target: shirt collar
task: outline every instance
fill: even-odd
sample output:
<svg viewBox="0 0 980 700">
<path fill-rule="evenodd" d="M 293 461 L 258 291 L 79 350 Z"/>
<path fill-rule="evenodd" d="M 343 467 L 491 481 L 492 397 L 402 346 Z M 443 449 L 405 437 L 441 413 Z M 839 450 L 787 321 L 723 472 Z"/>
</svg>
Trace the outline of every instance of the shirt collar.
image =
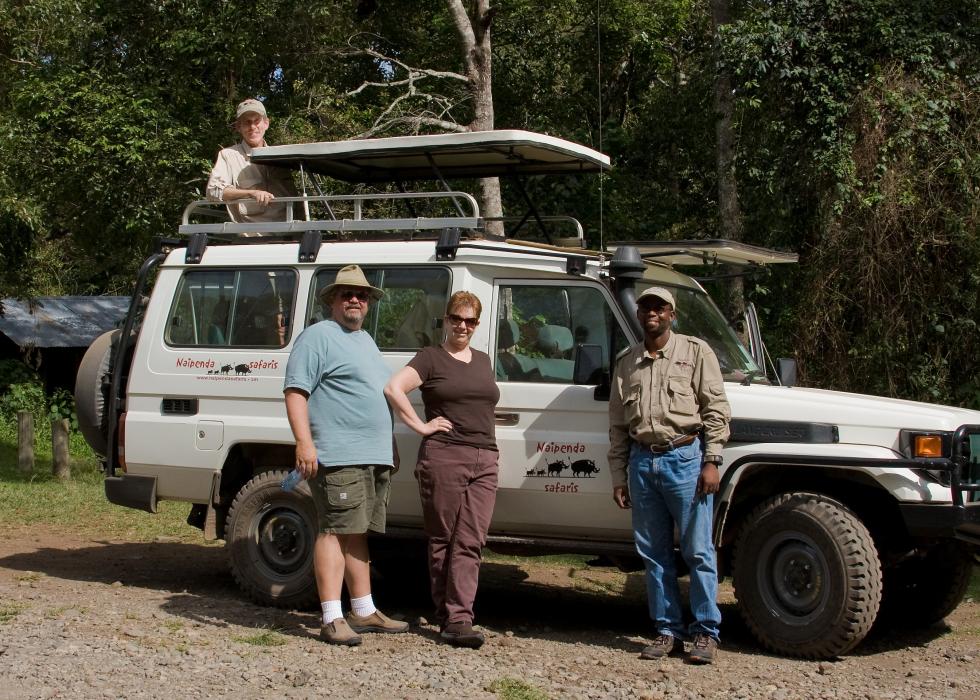
<svg viewBox="0 0 980 700">
<path fill-rule="evenodd" d="M 676 345 L 676 334 L 671 331 L 667 342 L 664 347 L 652 354 L 643 346 L 642 352 L 638 359 L 640 361 L 647 359 L 655 360 L 661 357 L 669 359 L 672 355 Z"/>
</svg>

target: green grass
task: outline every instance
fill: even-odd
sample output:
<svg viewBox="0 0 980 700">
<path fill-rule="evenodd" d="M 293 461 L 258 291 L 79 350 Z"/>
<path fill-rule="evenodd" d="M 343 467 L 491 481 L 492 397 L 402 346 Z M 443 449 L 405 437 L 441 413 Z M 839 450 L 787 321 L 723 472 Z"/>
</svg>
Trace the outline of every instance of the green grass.
<svg viewBox="0 0 980 700">
<path fill-rule="evenodd" d="M 506 677 L 494 681 L 487 687 L 487 691 L 495 693 L 500 700 L 548 700 L 548 695 L 541 690 L 530 684 L 524 681 L 517 679 Z"/>
<path fill-rule="evenodd" d="M 285 645 L 287 641 L 283 635 L 274 630 L 264 630 L 250 635 L 241 635 L 232 637 L 234 641 L 255 646 L 268 647 L 272 647 Z"/>
<path fill-rule="evenodd" d="M 76 535 L 114 537 L 131 541 L 151 541 L 160 535 L 201 542 L 201 532 L 185 523 L 190 504 L 171 501 L 160 502 L 158 514 L 151 514 L 114 505 L 107 501 L 104 493 L 103 476 L 95 456 L 77 433 L 73 434 L 70 442 L 71 478 L 64 482 L 56 480 L 51 473 L 51 454 L 50 441 L 37 440 L 35 447 L 35 468 L 30 474 L 20 473 L 17 468 L 17 441 L 15 426 L 0 424 L 0 504 L 0 526 L 6 533 L 31 524 L 50 525 Z"/>
<path fill-rule="evenodd" d="M 0 605 L 0 624 L 10 621 L 26 608 L 26 605 L 19 603 L 4 603 Z"/>
<path fill-rule="evenodd" d="M 967 590 L 966 597 L 968 598 L 972 598 L 974 602 L 980 603 L 980 565 L 975 565 L 972 578 Z"/>
</svg>

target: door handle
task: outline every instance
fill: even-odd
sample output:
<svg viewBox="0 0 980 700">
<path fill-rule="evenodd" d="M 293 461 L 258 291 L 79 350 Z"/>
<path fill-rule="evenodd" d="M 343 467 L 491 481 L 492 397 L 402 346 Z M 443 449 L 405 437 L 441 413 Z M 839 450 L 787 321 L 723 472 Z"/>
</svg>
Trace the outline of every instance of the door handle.
<svg viewBox="0 0 980 700">
<path fill-rule="evenodd" d="M 495 421 L 497 425 L 512 426 L 517 424 L 519 420 L 519 415 L 516 413 L 495 413 Z"/>
</svg>

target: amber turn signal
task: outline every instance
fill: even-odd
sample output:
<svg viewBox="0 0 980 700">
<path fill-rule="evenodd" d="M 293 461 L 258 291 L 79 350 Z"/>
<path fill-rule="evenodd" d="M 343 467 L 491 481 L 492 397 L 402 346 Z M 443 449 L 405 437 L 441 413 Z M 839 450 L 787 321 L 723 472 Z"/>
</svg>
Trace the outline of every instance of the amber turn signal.
<svg viewBox="0 0 980 700">
<path fill-rule="evenodd" d="M 913 454 L 914 457 L 918 457 L 937 458 L 942 457 L 942 441 L 941 436 L 935 435 L 920 435 L 914 437 Z"/>
</svg>

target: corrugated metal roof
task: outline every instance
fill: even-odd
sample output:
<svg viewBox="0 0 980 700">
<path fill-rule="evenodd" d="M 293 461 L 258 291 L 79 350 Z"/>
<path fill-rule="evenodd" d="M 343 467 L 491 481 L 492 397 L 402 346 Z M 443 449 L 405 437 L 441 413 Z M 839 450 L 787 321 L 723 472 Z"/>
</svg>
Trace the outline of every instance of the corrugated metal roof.
<svg viewBox="0 0 980 700">
<path fill-rule="evenodd" d="M 3 298 L 0 316 L 0 331 L 20 347 L 31 346 L 40 348 L 59 347 L 88 347 L 94 339 L 103 333 L 116 327 L 126 315 L 130 301 L 130 297 L 114 296 L 67 296 L 63 297 L 38 297 L 31 301 Z"/>
</svg>

